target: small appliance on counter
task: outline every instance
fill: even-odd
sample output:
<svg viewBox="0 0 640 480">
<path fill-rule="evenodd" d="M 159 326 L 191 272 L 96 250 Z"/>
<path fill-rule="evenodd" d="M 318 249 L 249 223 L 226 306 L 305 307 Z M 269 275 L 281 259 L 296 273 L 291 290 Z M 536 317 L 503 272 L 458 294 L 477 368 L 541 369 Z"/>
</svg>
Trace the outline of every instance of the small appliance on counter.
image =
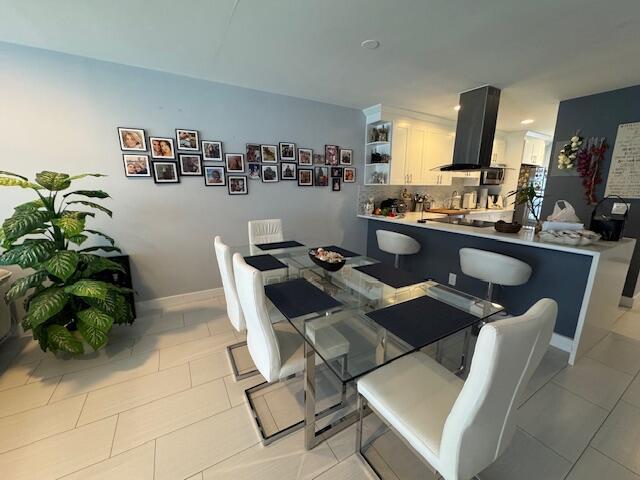
<svg viewBox="0 0 640 480">
<path fill-rule="evenodd" d="M 610 195 L 599 201 L 594 208 L 591 215 L 591 219 L 590 230 L 599 234 L 604 241 L 617 241 L 622 238 L 626 221 L 628 214 L 628 202 L 617 196 Z M 610 214 L 602 213 L 597 212 L 599 208 L 606 200 L 619 200 L 625 205 L 627 205 L 624 209 L 624 213 L 613 213 L 613 208 Z"/>
<path fill-rule="evenodd" d="M 470 192 L 468 192 L 463 195 L 462 206 L 463 209 L 472 209 L 476 208 L 477 198 L 477 193 L 474 191 Z"/>
<path fill-rule="evenodd" d="M 500 185 L 503 183 L 505 174 L 505 168 L 499 167 L 493 167 L 488 169 L 481 172 L 481 178 L 480 185 Z"/>
<path fill-rule="evenodd" d="M 478 198 L 477 207 L 482 209 L 487 208 L 488 194 L 488 189 L 486 188 L 481 188 L 479 191 Z"/>
</svg>

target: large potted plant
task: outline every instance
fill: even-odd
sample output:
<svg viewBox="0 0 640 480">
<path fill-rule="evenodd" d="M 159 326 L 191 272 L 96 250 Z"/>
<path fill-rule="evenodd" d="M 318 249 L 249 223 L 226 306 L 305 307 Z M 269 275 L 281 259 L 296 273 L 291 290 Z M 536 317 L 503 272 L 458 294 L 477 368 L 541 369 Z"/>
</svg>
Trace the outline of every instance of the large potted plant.
<svg viewBox="0 0 640 480">
<path fill-rule="evenodd" d="M 25 330 L 30 330 L 42 349 L 77 354 L 84 352 L 86 343 L 96 350 L 106 345 L 113 324 L 132 323 L 134 319 L 130 305 L 124 295 L 131 291 L 94 277 L 104 271 L 125 271 L 120 264 L 91 252 L 120 252 L 113 238 L 101 232 L 85 228 L 86 221 L 98 212 L 111 216 L 113 212 L 92 200 L 109 198 L 108 194 L 100 190 L 69 190 L 73 181 L 90 176 L 102 178 L 102 174 L 86 174 L 71 176 L 67 174 L 45 171 L 36 174 L 35 183 L 17 174 L 0 171 L 0 186 L 31 189 L 38 198 L 15 207 L 13 215 L 5 220 L 0 228 L 0 265 L 17 265 L 24 269 L 33 269 L 27 275 L 15 281 L 5 295 L 7 303 L 26 296 L 25 305 L 27 314 L 22 323 Z M 107 241 L 107 245 L 80 248 L 91 235 Z"/>
</svg>

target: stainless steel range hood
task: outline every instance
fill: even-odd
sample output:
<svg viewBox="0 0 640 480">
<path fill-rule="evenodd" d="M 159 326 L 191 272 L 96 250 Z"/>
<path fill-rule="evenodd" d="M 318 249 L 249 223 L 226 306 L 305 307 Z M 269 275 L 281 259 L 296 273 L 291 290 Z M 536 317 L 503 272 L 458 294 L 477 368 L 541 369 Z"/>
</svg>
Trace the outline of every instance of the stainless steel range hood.
<svg viewBox="0 0 640 480">
<path fill-rule="evenodd" d="M 460 93 L 459 108 L 453 157 L 453 164 L 440 167 L 440 171 L 476 171 L 490 168 L 491 160 L 500 96 L 500 89 L 489 85 L 466 92 Z"/>
</svg>

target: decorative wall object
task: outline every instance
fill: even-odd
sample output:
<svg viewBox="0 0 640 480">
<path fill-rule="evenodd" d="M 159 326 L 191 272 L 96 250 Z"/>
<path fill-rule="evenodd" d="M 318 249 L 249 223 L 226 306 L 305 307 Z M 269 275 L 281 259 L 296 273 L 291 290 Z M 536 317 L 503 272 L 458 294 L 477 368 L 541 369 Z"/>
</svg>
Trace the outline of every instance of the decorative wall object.
<svg viewBox="0 0 640 480">
<path fill-rule="evenodd" d="M 203 175 L 202 164 L 202 157 L 197 154 L 179 154 L 180 175 L 187 176 L 199 176 Z"/>
<path fill-rule="evenodd" d="M 177 146 L 178 150 L 189 151 L 199 151 L 199 145 L 198 132 L 194 130 L 176 129 L 176 136 Z"/>
<path fill-rule="evenodd" d="M 605 195 L 618 195 L 626 199 L 636 199 L 640 198 L 640 122 L 618 124 L 615 143 L 613 149 L 606 187 L 605 191 Z"/>
<path fill-rule="evenodd" d="M 151 145 L 151 152 L 152 158 L 157 159 L 175 159 L 175 154 L 174 143 L 172 138 L 159 137 L 149 137 L 149 141 Z"/>
<path fill-rule="evenodd" d="M 248 175 L 249 179 L 257 180 L 261 178 L 261 165 L 257 163 L 248 163 Z"/>
<path fill-rule="evenodd" d="M 276 165 L 265 165 L 264 162 L 261 166 L 262 183 L 271 183 L 278 182 L 278 171 Z"/>
<path fill-rule="evenodd" d="M 598 203 L 596 196 L 596 186 L 602 182 L 601 169 L 601 165 L 604 158 L 604 153 L 608 147 L 604 137 L 596 138 L 592 137 L 587 139 L 585 147 L 578 152 L 577 161 L 577 170 L 582 178 L 582 183 L 584 188 L 587 201 L 590 205 Z"/>
<path fill-rule="evenodd" d="M 339 147 L 335 145 L 325 145 L 325 164 L 335 166 L 339 164 L 338 151 L 339 153 Z"/>
<path fill-rule="evenodd" d="M 325 165 L 325 158 L 324 154 L 318 153 L 319 154 L 314 153 L 313 156 L 313 164 L 316 165 Z"/>
<path fill-rule="evenodd" d="M 295 181 L 297 177 L 297 163 L 290 163 L 282 162 L 281 165 L 281 180 L 291 180 Z"/>
<path fill-rule="evenodd" d="M 329 167 L 314 167 L 314 179 L 315 177 L 314 184 L 316 186 L 328 186 L 329 182 Z"/>
<path fill-rule="evenodd" d="M 248 195 L 248 187 L 247 176 L 228 175 L 228 193 L 231 195 Z"/>
<path fill-rule="evenodd" d="M 283 142 L 279 142 L 280 161 L 295 161 L 295 151 L 296 147 L 295 143 Z"/>
<path fill-rule="evenodd" d="M 223 157 L 222 142 L 218 141 L 212 141 L 202 140 L 202 145 L 203 161 L 222 161 Z"/>
<path fill-rule="evenodd" d="M 126 151 L 139 151 L 143 152 L 147 150 L 145 135 L 145 131 L 142 129 L 122 127 L 118 127 L 118 131 L 121 150 Z"/>
<path fill-rule="evenodd" d="M 123 158 L 125 171 L 125 175 L 128 177 L 151 177 L 151 171 L 149 163 L 149 155 L 143 155 L 123 154 Z"/>
<path fill-rule="evenodd" d="M 248 163 L 256 162 L 260 162 L 262 158 L 261 155 L 261 148 L 259 144 L 254 144 L 246 143 L 246 158 Z"/>
<path fill-rule="evenodd" d="M 244 154 L 239 154 L 231 153 L 225 155 L 227 171 L 230 173 L 233 172 L 244 172 Z"/>
<path fill-rule="evenodd" d="M 313 150 L 311 149 L 303 148 L 299 148 L 298 151 L 298 161 L 299 165 L 312 165 L 313 161 Z"/>
<path fill-rule="evenodd" d="M 300 168 L 298 171 L 298 186 L 313 186 L 313 169 Z"/>
<path fill-rule="evenodd" d="M 222 186 L 226 185 L 225 178 L 225 172 L 224 167 L 218 166 L 204 166 L 204 170 L 205 186 Z"/>
<path fill-rule="evenodd" d="M 333 178 L 341 178 L 342 176 L 342 168 L 340 167 L 331 167 L 330 172 L 330 176 Z"/>
<path fill-rule="evenodd" d="M 559 170 L 568 169 L 574 169 L 576 164 L 577 155 L 583 143 L 583 137 L 579 136 L 579 131 L 577 131 L 575 135 L 571 138 L 569 142 L 564 145 L 560 151 L 557 158 L 558 165 L 557 166 Z"/>
<path fill-rule="evenodd" d="M 340 149 L 340 165 L 352 165 L 352 161 L 353 151 L 350 149 Z"/>
<path fill-rule="evenodd" d="M 355 183 L 356 179 L 356 169 L 351 167 L 347 167 L 343 169 L 343 182 L 346 183 Z"/>
<path fill-rule="evenodd" d="M 332 191 L 340 191 L 341 189 L 341 178 L 337 177 L 338 178 L 332 178 L 331 181 L 331 187 Z"/>
<path fill-rule="evenodd" d="M 154 181 L 159 184 L 168 183 L 179 183 L 179 178 L 177 168 L 177 163 L 170 161 L 154 161 L 153 164 Z"/>
<path fill-rule="evenodd" d="M 261 145 L 261 154 L 263 163 L 277 163 L 278 158 L 277 155 L 277 147 L 274 145 Z"/>
</svg>

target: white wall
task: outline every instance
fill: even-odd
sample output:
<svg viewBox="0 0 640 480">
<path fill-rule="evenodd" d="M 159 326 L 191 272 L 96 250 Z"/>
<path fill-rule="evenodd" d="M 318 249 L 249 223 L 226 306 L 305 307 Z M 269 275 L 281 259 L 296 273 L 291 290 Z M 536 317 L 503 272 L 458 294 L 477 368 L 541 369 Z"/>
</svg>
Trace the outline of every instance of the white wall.
<svg viewBox="0 0 640 480">
<path fill-rule="evenodd" d="M 229 244 L 247 243 L 247 219 L 281 217 L 285 223 L 285 236 L 293 238 L 316 238 L 340 242 L 350 248 L 364 250 L 367 224 L 356 218 L 356 184 L 345 184 L 341 192 L 331 192 L 328 187 L 300 188 L 295 181 L 266 184 L 250 181 L 248 196 L 229 196 L 225 188 L 205 187 L 201 177 L 185 178 L 177 185 L 155 185 L 152 179 L 129 179 L 125 177 L 116 131 L 117 126 L 141 127 L 151 136 L 174 136 L 174 128 L 198 129 L 202 139 L 223 140 L 225 152 L 244 152 L 246 143 L 275 143 L 287 140 L 323 152 L 325 142 L 353 149 L 359 178 L 362 174 L 364 115 L 357 110 L 77 57 L 0 43 L 0 147 L 0 170 L 9 170 L 29 177 L 44 169 L 71 173 L 96 172 L 108 174 L 107 178 L 77 183 L 84 188 L 101 188 L 114 198 L 104 203 L 115 212 L 113 219 L 99 215 L 90 228 L 100 229 L 116 238 L 133 263 L 134 284 L 142 300 L 213 288 L 221 285 L 212 250 L 212 236 L 220 233 Z M 0 192 L 0 219 L 8 218 L 14 205 L 32 198 L 30 191 L 2 188 Z"/>
</svg>

